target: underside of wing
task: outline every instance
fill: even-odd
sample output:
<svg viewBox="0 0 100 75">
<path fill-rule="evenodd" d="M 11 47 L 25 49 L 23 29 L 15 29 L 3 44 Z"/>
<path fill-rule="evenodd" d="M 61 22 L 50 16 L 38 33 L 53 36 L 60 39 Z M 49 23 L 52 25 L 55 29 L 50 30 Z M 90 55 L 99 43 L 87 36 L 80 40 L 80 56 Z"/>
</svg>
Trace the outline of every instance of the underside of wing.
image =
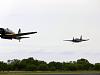
<svg viewBox="0 0 100 75">
<path fill-rule="evenodd" d="M 26 33 L 20 33 L 15 35 L 17 36 L 21 36 L 25 35 L 34 34 L 38 32 L 28 32 Z"/>
</svg>

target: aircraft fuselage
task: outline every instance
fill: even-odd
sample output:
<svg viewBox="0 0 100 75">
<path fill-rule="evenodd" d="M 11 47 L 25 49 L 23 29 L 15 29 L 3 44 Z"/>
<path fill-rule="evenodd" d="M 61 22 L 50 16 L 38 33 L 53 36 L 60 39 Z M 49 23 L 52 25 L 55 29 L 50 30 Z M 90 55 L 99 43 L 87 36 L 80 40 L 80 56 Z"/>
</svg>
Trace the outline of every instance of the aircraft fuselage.
<svg viewBox="0 0 100 75">
<path fill-rule="evenodd" d="M 17 36 L 14 34 L 4 34 L 6 35 L 1 35 L 1 38 L 8 39 L 15 39 Z"/>
<path fill-rule="evenodd" d="M 32 34 L 38 33 L 36 32 L 31 32 L 21 33 L 21 29 L 20 28 L 17 34 L 14 33 L 14 32 L 7 28 L 8 29 L 0 28 L 0 35 L 1 33 L 0 37 L 4 39 L 12 39 L 10 40 L 15 39 L 16 39 L 20 41 L 20 39 L 26 38 L 30 38 L 28 37 L 23 37 L 21 36 Z"/>
<path fill-rule="evenodd" d="M 72 40 L 63 40 L 66 41 L 70 41 L 76 43 L 78 43 L 84 41 L 88 41 L 90 39 L 82 39 L 82 35 L 80 38 L 74 38 L 74 36 Z"/>
<path fill-rule="evenodd" d="M 73 42 L 77 42 L 75 43 L 81 42 L 83 41 L 79 39 L 75 39 L 73 40 L 71 41 Z"/>
</svg>

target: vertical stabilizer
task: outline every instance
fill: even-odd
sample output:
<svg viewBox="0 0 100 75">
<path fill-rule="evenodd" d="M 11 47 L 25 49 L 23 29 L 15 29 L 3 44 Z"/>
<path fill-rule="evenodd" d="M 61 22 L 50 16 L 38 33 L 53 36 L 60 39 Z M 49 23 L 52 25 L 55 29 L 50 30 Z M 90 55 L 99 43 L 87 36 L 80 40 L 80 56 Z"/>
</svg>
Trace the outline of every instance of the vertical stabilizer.
<svg viewBox="0 0 100 75">
<path fill-rule="evenodd" d="M 80 37 L 80 40 L 82 40 L 82 34 Z"/>
<path fill-rule="evenodd" d="M 21 32 L 21 29 L 19 27 L 18 34 L 22 33 Z M 19 37 L 18 41 L 19 39 L 19 43 L 21 39 Z"/>
<path fill-rule="evenodd" d="M 74 36 L 73 39 L 74 41 Z"/>
<path fill-rule="evenodd" d="M 20 34 L 21 33 L 21 29 L 19 27 L 18 34 Z"/>
</svg>

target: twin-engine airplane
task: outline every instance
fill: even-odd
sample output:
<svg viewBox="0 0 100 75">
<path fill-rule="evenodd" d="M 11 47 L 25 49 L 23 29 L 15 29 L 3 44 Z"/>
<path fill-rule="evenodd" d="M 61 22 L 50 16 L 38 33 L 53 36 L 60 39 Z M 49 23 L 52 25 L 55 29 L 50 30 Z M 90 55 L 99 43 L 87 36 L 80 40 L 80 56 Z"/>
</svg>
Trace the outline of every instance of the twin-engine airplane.
<svg viewBox="0 0 100 75">
<path fill-rule="evenodd" d="M 78 43 L 84 41 L 88 41 L 90 39 L 82 39 L 82 35 L 81 34 L 80 38 L 74 38 L 74 36 L 72 40 L 63 40 L 66 41 L 70 41 L 76 43 Z"/>
<path fill-rule="evenodd" d="M 38 32 L 33 32 L 21 33 L 21 29 L 19 29 L 17 34 L 16 34 L 11 30 L 7 28 L 6 29 L 2 28 L 0 28 L 0 35 L 1 33 L 0 37 L 4 39 L 12 39 L 10 40 L 15 39 L 19 40 L 19 43 L 21 39 L 26 38 L 30 38 L 28 37 L 23 37 L 21 36 L 32 34 L 34 34 Z"/>
</svg>

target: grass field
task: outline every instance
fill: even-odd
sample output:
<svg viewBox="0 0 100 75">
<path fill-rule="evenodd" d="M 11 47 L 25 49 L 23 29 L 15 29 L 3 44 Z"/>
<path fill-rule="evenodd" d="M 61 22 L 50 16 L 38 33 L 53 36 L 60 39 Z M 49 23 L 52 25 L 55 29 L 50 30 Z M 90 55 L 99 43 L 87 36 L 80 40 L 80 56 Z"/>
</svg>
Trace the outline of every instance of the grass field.
<svg viewBox="0 0 100 75">
<path fill-rule="evenodd" d="M 52 71 L 54 72 L 47 71 L 49 72 L 45 71 L 46 72 L 40 71 L 35 72 L 29 71 L 11 71 L 9 72 L 0 72 L 0 75 L 39 75 L 43 74 L 41 75 L 48 74 L 100 74 L 100 71 L 70 71 L 66 72 L 68 71 L 64 72 L 59 72 L 55 71 L 57 72 Z"/>
</svg>

